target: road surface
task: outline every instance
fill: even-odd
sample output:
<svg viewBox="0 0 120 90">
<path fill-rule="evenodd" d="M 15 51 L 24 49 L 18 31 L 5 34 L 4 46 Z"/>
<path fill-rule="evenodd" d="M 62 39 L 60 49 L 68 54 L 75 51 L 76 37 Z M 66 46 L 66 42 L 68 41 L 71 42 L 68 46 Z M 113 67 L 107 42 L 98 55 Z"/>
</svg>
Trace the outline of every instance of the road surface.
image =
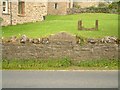
<svg viewBox="0 0 120 90">
<path fill-rule="evenodd" d="M 118 88 L 118 71 L 3 71 L 2 74 L 2 88 Z"/>
</svg>

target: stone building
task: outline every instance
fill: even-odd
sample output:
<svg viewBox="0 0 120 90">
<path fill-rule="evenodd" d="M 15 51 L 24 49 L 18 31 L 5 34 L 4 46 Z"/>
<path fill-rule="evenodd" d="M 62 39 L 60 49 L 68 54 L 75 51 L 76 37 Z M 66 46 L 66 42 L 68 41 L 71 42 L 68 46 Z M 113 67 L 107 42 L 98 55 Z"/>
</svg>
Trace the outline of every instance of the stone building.
<svg viewBox="0 0 120 90">
<path fill-rule="evenodd" d="M 31 22 L 42 21 L 44 16 L 47 15 L 47 2 L 25 2 L 25 0 L 16 0 L 16 2 L 11 2 L 8 0 L 2 0 L 4 1 L 0 1 L 1 5 L 0 6 L 1 9 L 0 10 L 1 14 L 0 12 L 0 17 L 3 18 L 2 26 L 10 25 L 23 24 L 21 23 Z"/>
<path fill-rule="evenodd" d="M 61 2 L 59 2 L 55 1 L 57 2 L 52 2 L 48 1 L 48 13 L 47 11 L 48 15 L 66 15 L 67 13 L 67 9 L 69 8 L 73 8 L 73 0 L 65 0 Z"/>
<path fill-rule="evenodd" d="M 13 25 L 25 23 L 29 22 L 33 22 L 40 21 L 44 20 L 44 16 L 49 15 L 66 15 L 69 8 L 73 8 L 76 4 L 82 8 L 93 6 L 96 6 L 100 3 L 96 2 L 74 2 L 74 0 L 51 0 L 53 1 L 49 0 L 42 0 L 42 2 L 27 2 L 30 0 L 17 0 L 14 2 L 10 2 L 10 0 L 1 0 L 0 3 L 0 17 L 3 19 L 2 26 Z"/>
</svg>

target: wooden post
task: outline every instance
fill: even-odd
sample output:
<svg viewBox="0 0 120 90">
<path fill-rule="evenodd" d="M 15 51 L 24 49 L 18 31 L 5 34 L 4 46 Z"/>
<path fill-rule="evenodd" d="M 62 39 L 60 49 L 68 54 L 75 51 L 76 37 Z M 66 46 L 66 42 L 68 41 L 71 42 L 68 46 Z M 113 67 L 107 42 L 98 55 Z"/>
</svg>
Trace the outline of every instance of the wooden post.
<svg viewBox="0 0 120 90">
<path fill-rule="evenodd" d="M 95 25 L 97 31 L 98 29 L 98 21 L 97 19 Z"/>
<path fill-rule="evenodd" d="M 81 23 L 78 21 L 78 30 L 80 30 L 79 24 Z"/>
<path fill-rule="evenodd" d="M 79 21 L 78 22 L 78 30 L 82 30 L 82 20 L 81 20 Z"/>
<path fill-rule="evenodd" d="M 82 30 L 82 20 L 80 20 L 80 30 Z"/>
</svg>

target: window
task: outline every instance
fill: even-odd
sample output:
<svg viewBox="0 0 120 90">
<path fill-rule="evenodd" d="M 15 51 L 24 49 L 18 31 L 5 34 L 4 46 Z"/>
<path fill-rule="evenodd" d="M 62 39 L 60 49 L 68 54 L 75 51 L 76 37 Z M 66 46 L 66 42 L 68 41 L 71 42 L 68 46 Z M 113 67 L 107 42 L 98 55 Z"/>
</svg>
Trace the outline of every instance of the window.
<svg viewBox="0 0 120 90">
<path fill-rule="evenodd" d="M 54 5 L 55 10 L 56 9 L 58 9 L 58 4 L 56 2 Z"/>
<path fill-rule="evenodd" d="M 25 14 L 25 2 L 23 1 L 19 1 L 18 4 L 18 14 L 23 15 Z"/>
<path fill-rule="evenodd" d="M 8 13 L 8 0 L 4 0 L 2 3 L 2 13 Z"/>
</svg>

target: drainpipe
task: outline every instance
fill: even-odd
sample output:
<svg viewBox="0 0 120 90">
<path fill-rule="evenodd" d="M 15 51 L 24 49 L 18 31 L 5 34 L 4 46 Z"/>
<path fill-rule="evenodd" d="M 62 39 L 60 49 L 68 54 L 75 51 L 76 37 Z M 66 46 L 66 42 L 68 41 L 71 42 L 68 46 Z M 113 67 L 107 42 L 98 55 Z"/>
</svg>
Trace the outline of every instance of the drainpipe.
<svg viewBox="0 0 120 90">
<path fill-rule="evenodd" d="M 12 1 L 10 1 L 10 25 L 12 25 Z"/>
</svg>

